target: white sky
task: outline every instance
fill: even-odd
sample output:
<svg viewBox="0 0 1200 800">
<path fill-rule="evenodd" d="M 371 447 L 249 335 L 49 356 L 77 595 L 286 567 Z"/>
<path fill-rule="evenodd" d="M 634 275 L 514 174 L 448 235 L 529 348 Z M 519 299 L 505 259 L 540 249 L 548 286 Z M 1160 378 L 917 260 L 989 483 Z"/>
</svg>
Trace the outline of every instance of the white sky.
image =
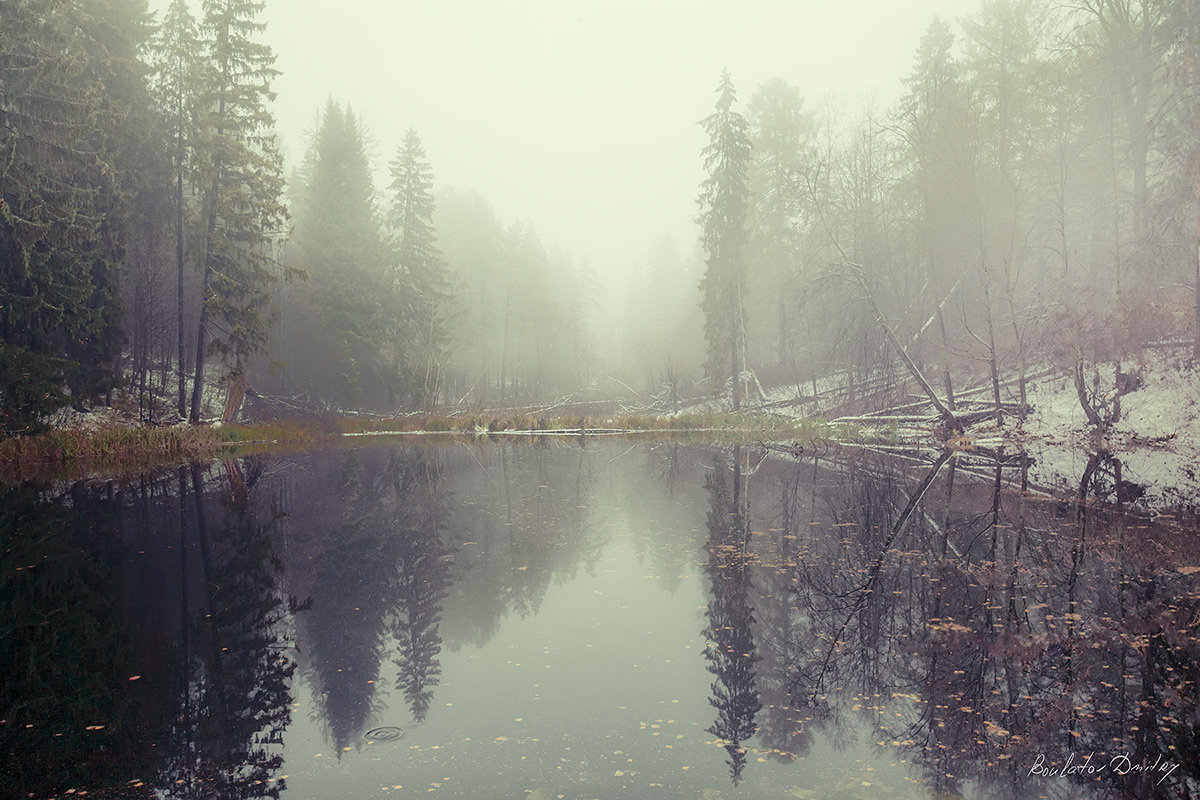
<svg viewBox="0 0 1200 800">
<path fill-rule="evenodd" d="M 409 126 L 420 134 L 438 184 L 480 191 L 503 220 L 530 220 L 548 246 L 568 250 L 578 263 L 587 260 L 617 297 L 624 294 L 629 270 L 663 234 L 671 234 L 685 251 L 693 246 L 703 133 L 697 123 L 712 110 L 720 69 L 729 68 L 743 104 L 761 81 L 776 75 L 798 86 L 812 109 L 834 98 L 852 115 L 871 100 L 886 108 L 898 98 L 919 39 L 935 13 L 952 22 L 975 11 L 980 0 L 341 0 L 267 0 L 265 37 L 277 53 L 276 120 L 290 160 L 302 154 L 305 134 L 327 97 L 352 105 L 374 138 L 377 173 L 382 174 Z"/>
</svg>

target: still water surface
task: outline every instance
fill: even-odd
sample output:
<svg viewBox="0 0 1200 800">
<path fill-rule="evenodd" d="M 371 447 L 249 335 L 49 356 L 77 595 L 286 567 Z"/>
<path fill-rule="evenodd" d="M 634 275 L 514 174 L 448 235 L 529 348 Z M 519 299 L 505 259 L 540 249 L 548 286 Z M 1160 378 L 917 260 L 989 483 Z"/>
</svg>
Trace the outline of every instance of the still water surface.
<svg viewBox="0 0 1200 800">
<path fill-rule="evenodd" d="M 853 452 L 798 459 L 755 450 L 670 443 L 404 443 L 230 460 L 125 481 L 10 487 L 0 501 L 0 654 L 0 797 L 239 797 L 684 798 L 1185 797 L 1200 792 L 1198 543 L 1195 516 L 1131 514 L 1119 463 L 1095 458 L 1082 465 L 1078 493 L 1055 497 L 1029 486 L 1021 459 L 998 464 L 971 457 L 897 459 Z"/>
</svg>

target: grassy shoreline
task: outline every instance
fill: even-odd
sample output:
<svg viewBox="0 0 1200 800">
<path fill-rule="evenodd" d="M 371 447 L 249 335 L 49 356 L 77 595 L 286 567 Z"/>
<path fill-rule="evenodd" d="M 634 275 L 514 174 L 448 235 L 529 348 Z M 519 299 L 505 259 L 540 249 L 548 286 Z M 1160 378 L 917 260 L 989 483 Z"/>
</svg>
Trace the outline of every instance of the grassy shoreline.
<svg viewBox="0 0 1200 800">
<path fill-rule="evenodd" d="M 195 426 L 186 425 L 167 427 L 110 424 L 92 428 L 55 429 L 39 434 L 0 440 L 0 477 L 5 479 L 52 478 L 96 472 L 120 474 L 213 459 L 230 449 L 287 444 L 314 444 L 332 439 L 333 435 L 311 427 L 289 423 L 271 423 L 259 425 Z"/>
<path fill-rule="evenodd" d="M 199 461 L 208 461 L 226 454 L 280 447 L 307 447 L 360 436 L 427 435 L 466 436 L 476 440 L 491 437 L 586 436 L 701 436 L 720 445 L 764 441 L 814 442 L 823 440 L 858 441 L 888 437 L 886 431 L 867 436 L 861 428 L 832 425 L 822 420 L 759 414 L 712 414 L 708 415 L 585 417 L 496 417 L 487 415 L 368 417 L 345 416 L 317 423 L 281 422 L 239 425 L 186 425 L 162 427 L 117 424 L 52 430 L 38 435 L 0 440 L 0 478 L 9 481 L 36 478 L 65 478 L 93 473 L 126 474 Z"/>
</svg>

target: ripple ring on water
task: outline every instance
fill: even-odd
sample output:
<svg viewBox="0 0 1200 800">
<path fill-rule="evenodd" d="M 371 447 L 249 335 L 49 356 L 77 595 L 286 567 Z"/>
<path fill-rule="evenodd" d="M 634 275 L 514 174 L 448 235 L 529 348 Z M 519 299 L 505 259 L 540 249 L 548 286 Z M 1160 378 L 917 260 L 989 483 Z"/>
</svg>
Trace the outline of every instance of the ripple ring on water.
<svg viewBox="0 0 1200 800">
<path fill-rule="evenodd" d="M 381 726 L 370 730 L 363 734 L 364 738 L 372 742 L 381 742 L 399 740 L 407 734 L 403 728 L 394 726 Z"/>
</svg>

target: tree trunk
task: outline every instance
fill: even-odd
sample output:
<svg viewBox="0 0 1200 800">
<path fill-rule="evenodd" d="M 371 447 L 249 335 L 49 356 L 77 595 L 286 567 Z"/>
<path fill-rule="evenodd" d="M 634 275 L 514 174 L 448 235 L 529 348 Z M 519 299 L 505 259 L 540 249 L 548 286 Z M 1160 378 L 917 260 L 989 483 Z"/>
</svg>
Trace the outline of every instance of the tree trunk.
<svg viewBox="0 0 1200 800">
<path fill-rule="evenodd" d="M 507 368 L 509 331 L 512 303 L 512 266 L 510 257 L 508 273 L 506 277 L 506 295 L 501 348 L 499 383 L 501 405 L 504 404 L 507 394 Z"/>
<path fill-rule="evenodd" d="M 148 380 L 150 367 L 149 338 L 148 332 L 143 332 L 140 344 L 138 360 L 139 414 L 139 420 L 154 423 L 154 405 L 152 391 L 152 384 L 148 385 Z"/>
<path fill-rule="evenodd" d="M 182 166 L 180 166 L 176 178 L 176 217 L 175 221 L 176 231 L 177 303 L 177 341 L 178 411 L 181 420 L 187 415 L 187 403 L 184 358 L 186 346 L 185 338 L 185 261 L 183 215 L 183 181 Z"/>
<path fill-rule="evenodd" d="M 1197 249 L 1196 270 L 1196 278 L 1193 291 L 1194 301 L 1194 331 L 1193 360 L 1200 361 L 1200 239 L 1198 239 Z"/>
<path fill-rule="evenodd" d="M 1096 410 L 1092 407 L 1087 398 L 1087 394 L 1083 371 L 1084 367 L 1082 359 L 1078 359 L 1075 368 L 1074 381 L 1078 399 L 1088 421 L 1100 431 L 1103 431 L 1105 426 L 1103 421 Z"/>
<path fill-rule="evenodd" d="M 213 243 L 215 234 L 219 203 L 220 178 L 222 167 L 222 162 L 219 152 L 214 159 L 207 220 L 202 284 L 201 291 L 195 367 L 191 409 L 189 419 L 192 424 L 199 423 L 202 400 L 208 342 L 209 304 L 214 260 Z M 216 139 L 220 140 L 224 132 L 223 124 L 226 104 L 223 92 L 218 103 Z"/>
<path fill-rule="evenodd" d="M 177 291 L 177 337 L 178 413 L 181 420 L 187 416 L 186 380 L 184 364 L 186 347 L 185 324 L 185 251 L 183 186 L 184 178 L 183 91 L 182 76 L 183 72 L 182 55 L 180 55 L 181 62 L 176 67 L 180 76 L 180 81 L 176 97 L 176 146 L 177 150 L 175 212 Z"/>
<path fill-rule="evenodd" d="M 231 382 L 229 386 L 229 391 L 224 411 L 222 415 L 222 424 L 230 424 L 234 422 L 243 402 L 247 385 L 246 379 L 243 375 L 239 375 L 236 379 Z"/>
<path fill-rule="evenodd" d="M 782 368 L 788 363 L 790 350 L 787 332 L 788 325 L 784 286 L 782 280 L 778 288 L 779 296 L 777 307 L 778 321 L 779 350 L 778 359 L 779 366 Z"/>
<path fill-rule="evenodd" d="M 995 335 L 994 330 L 993 312 L 989 287 L 985 282 L 984 289 L 984 297 L 988 336 L 989 366 L 995 406 L 995 417 L 997 424 L 1003 424 L 1003 410 L 1002 410 Z"/>
<path fill-rule="evenodd" d="M 943 381 L 946 394 L 946 405 L 949 410 L 954 411 L 956 406 L 954 395 L 950 368 L 948 339 L 945 326 L 943 310 L 939 307 L 937 314 L 941 340 L 940 357 L 940 364 L 943 375 Z"/>
<path fill-rule="evenodd" d="M 731 339 L 731 381 L 732 403 L 732 410 L 736 412 L 740 411 L 740 394 L 739 390 L 740 378 L 740 373 L 738 361 L 738 347 L 736 333 Z"/>
<path fill-rule="evenodd" d="M 199 423 L 205 375 L 208 324 L 209 320 L 209 299 L 212 271 L 212 240 L 215 232 L 216 210 L 216 195 L 219 185 L 218 179 L 214 176 L 212 188 L 213 196 L 212 207 L 209 212 L 208 232 L 205 250 L 205 257 L 200 300 L 200 305 L 195 362 L 189 423 L 195 424 Z"/>
<path fill-rule="evenodd" d="M 739 412 L 741 407 L 741 373 L 744 368 L 744 350 L 745 344 L 743 302 L 741 281 L 735 278 L 735 283 L 732 336 L 731 341 L 732 393 L 732 406 L 734 412 Z"/>
</svg>

